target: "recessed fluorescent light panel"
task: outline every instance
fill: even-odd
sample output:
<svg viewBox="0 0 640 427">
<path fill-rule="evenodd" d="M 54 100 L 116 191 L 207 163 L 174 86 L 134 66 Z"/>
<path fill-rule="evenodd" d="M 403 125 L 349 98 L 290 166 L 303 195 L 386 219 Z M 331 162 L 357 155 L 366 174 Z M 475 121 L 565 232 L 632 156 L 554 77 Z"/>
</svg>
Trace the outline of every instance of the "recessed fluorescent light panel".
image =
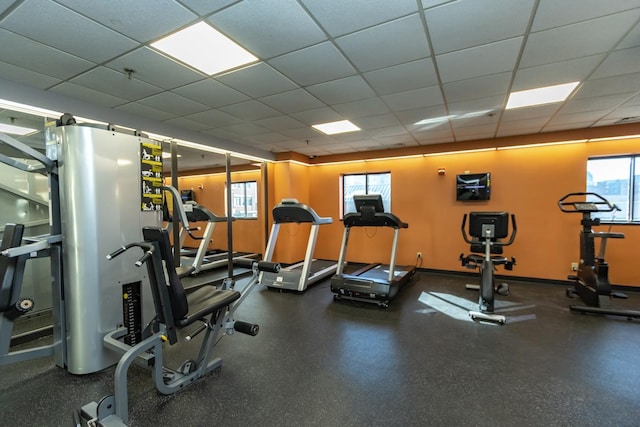
<svg viewBox="0 0 640 427">
<path fill-rule="evenodd" d="M 259 59 L 203 21 L 199 22 L 151 44 L 151 46 L 199 70 L 208 75 L 212 75 L 247 64 L 257 61 Z"/>
<path fill-rule="evenodd" d="M 312 127 L 328 135 L 362 130 L 348 120 L 341 120 L 343 121 L 330 122 L 328 123 L 312 125 Z"/>
<path fill-rule="evenodd" d="M 10 134 L 23 136 L 38 131 L 35 129 L 29 128 L 12 125 L 4 124 L 0 124 L 0 132 Z"/>
<path fill-rule="evenodd" d="M 564 101 L 573 91 L 580 82 L 573 82 L 569 83 L 520 91 L 511 93 L 507 102 L 506 109 L 511 109 L 552 103 Z"/>
</svg>

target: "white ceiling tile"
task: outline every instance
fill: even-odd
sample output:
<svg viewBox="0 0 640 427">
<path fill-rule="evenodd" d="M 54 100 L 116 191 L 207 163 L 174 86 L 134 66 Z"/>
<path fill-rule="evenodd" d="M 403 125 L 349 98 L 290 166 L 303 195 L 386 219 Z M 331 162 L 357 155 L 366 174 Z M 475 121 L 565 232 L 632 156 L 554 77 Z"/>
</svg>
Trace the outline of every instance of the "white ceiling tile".
<svg viewBox="0 0 640 427">
<path fill-rule="evenodd" d="M 312 137 L 317 136 L 317 132 L 309 126 L 302 127 L 284 129 L 278 132 L 290 138 L 297 140 L 303 141 Z"/>
<path fill-rule="evenodd" d="M 609 51 L 635 24 L 640 16 L 640 8 L 639 10 L 620 14 L 610 15 L 595 19 L 531 34 L 528 38 L 520 64 L 523 68 L 592 55 Z"/>
<path fill-rule="evenodd" d="M 412 134 L 421 145 L 426 145 L 447 142 L 451 142 L 453 139 L 453 135 L 449 126 L 448 126 L 437 129 L 424 131 L 420 131 L 412 132 Z"/>
<path fill-rule="evenodd" d="M 494 131 L 498 124 L 499 115 L 497 114 L 488 115 L 487 113 L 482 115 L 473 116 L 468 116 L 460 115 L 455 117 L 451 119 L 451 123 L 454 129 L 458 129 L 468 127 L 480 127 L 488 129 L 493 127 Z"/>
<path fill-rule="evenodd" d="M 260 98 L 260 101 L 284 113 L 291 113 L 319 108 L 324 106 L 324 104 L 316 98 L 311 95 L 306 91 L 302 89 L 297 89 L 290 91 L 281 93 Z"/>
<path fill-rule="evenodd" d="M 441 104 L 433 106 L 395 112 L 395 114 L 401 122 L 406 125 L 410 125 L 410 130 L 414 130 L 413 125 L 417 122 L 426 119 L 446 116 L 448 114 L 445 105 Z"/>
<path fill-rule="evenodd" d="M 631 91 L 636 91 L 640 90 L 640 73 L 635 73 L 598 79 L 588 80 L 581 86 L 573 97 L 574 99 L 587 98 L 592 98 L 598 96 L 605 96 L 613 94 L 619 94 Z"/>
<path fill-rule="evenodd" d="M 293 129 L 305 126 L 303 123 L 289 116 L 283 115 L 279 116 L 265 119 L 257 120 L 253 123 L 273 131 L 279 131 L 289 129 Z"/>
<path fill-rule="evenodd" d="M 599 54 L 586 57 L 568 60 L 527 68 L 517 70 L 511 90 L 517 91 L 552 85 L 578 81 L 584 81 L 603 60 L 606 54 Z"/>
<path fill-rule="evenodd" d="M 364 72 L 395 65 L 419 59 L 428 57 L 430 53 L 422 23 L 418 15 L 414 14 L 404 18 L 389 22 L 336 39 L 336 42 L 359 71 Z"/>
<path fill-rule="evenodd" d="M 222 106 L 236 103 L 248 100 L 249 97 L 240 92 L 225 85 L 213 79 L 205 79 L 173 90 L 173 92 L 214 108 Z"/>
<path fill-rule="evenodd" d="M 252 97 L 257 98 L 278 93 L 283 92 L 297 88 L 296 84 L 266 63 L 261 62 L 226 74 L 215 76 L 216 80 L 220 81 L 225 84 Z"/>
<path fill-rule="evenodd" d="M 210 127 L 219 127 L 226 126 L 242 122 L 242 120 L 234 116 L 219 110 L 209 110 L 185 116 L 187 118 L 207 125 Z"/>
<path fill-rule="evenodd" d="M 201 15 L 207 15 L 227 7 L 232 4 L 237 3 L 242 0 L 216 0 L 214 3 L 210 0 L 179 0 L 182 4 L 191 9 L 197 13 Z"/>
<path fill-rule="evenodd" d="M 540 119 L 547 120 L 555 114 L 561 107 L 563 103 L 554 103 L 550 104 L 527 107 L 505 110 L 502 116 L 501 123 L 525 121 L 531 119 Z"/>
<path fill-rule="evenodd" d="M 163 92 L 137 101 L 142 104 L 162 111 L 166 111 L 176 115 L 187 115 L 207 110 L 210 108 L 205 105 L 171 92 Z"/>
<path fill-rule="evenodd" d="M 355 71 L 342 54 L 335 47 L 332 43 L 325 42 L 278 57 L 269 61 L 269 64 L 300 85 L 305 86 L 328 81 L 344 77 L 355 74 Z"/>
<path fill-rule="evenodd" d="M 245 122 L 220 128 L 220 130 L 226 131 L 233 135 L 238 135 L 242 137 L 253 136 L 267 133 L 270 131 L 254 123 L 249 123 Z"/>
<path fill-rule="evenodd" d="M 289 138 L 279 133 L 273 132 L 264 133 L 247 137 L 247 139 L 253 143 L 262 144 L 273 144 L 278 143 L 285 142 L 289 140 Z"/>
<path fill-rule="evenodd" d="M 564 0 L 560 1 L 554 0 L 540 0 L 532 27 L 532 31 L 536 32 L 542 30 L 566 25 L 630 9 L 639 7 L 637 0 Z"/>
<path fill-rule="evenodd" d="M 176 117 L 172 114 L 164 111 L 162 111 L 134 102 L 119 106 L 114 108 L 117 110 L 124 111 L 130 113 L 160 121 L 166 120 Z"/>
<path fill-rule="evenodd" d="M 250 100 L 238 103 L 221 107 L 219 109 L 244 120 L 257 120 L 280 115 L 281 113 L 274 109 L 256 100 Z"/>
<path fill-rule="evenodd" d="M 129 100 L 134 100 L 146 97 L 160 92 L 163 90 L 157 87 L 133 78 L 129 79 L 123 72 L 119 72 L 103 67 L 98 67 L 76 77 L 71 80 L 71 82 L 90 88 Z"/>
<path fill-rule="evenodd" d="M 196 131 L 200 131 L 211 128 L 208 125 L 192 120 L 182 117 L 178 117 L 172 119 L 166 120 L 165 123 L 181 127 L 187 129 Z"/>
<path fill-rule="evenodd" d="M 534 134 L 538 133 L 542 130 L 542 126 L 535 125 L 525 126 L 523 123 L 523 126 L 519 127 L 501 129 L 501 128 L 497 130 L 496 137 L 502 137 L 515 136 L 525 134 Z"/>
<path fill-rule="evenodd" d="M 365 80 L 359 76 L 348 77 L 314 85 L 307 87 L 308 91 L 322 101 L 328 104 L 334 104 L 350 102 L 370 98 L 376 95 Z"/>
<path fill-rule="evenodd" d="M 60 3 L 117 31 L 140 42 L 147 42 L 168 34 L 190 23 L 194 22 L 197 16 L 173 0 L 137 0 L 133 2 L 128 0 L 93 1 L 79 0 L 56 0 Z"/>
<path fill-rule="evenodd" d="M 596 122 L 606 116 L 610 110 L 596 110 L 585 112 L 574 113 L 568 114 L 557 114 L 547 123 L 550 125 L 555 125 L 563 123 L 580 123 L 586 121 Z"/>
<path fill-rule="evenodd" d="M 310 110 L 297 113 L 292 113 L 291 116 L 296 119 L 303 123 L 311 126 L 311 125 L 330 122 L 337 121 L 346 119 L 343 116 L 336 112 L 332 109 L 327 107 L 323 107 L 318 109 Z"/>
<path fill-rule="evenodd" d="M 559 113 L 560 114 L 576 113 L 608 109 L 608 111 L 622 104 L 634 95 L 636 92 L 629 92 L 625 93 L 603 96 L 592 98 L 573 98 L 565 103 Z"/>
<path fill-rule="evenodd" d="M 550 132 L 557 131 L 574 129 L 583 128 L 587 128 L 593 125 L 593 121 L 583 121 L 578 123 L 572 123 L 562 122 L 553 124 L 549 124 L 545 126 L 542 130 L 544 132 Z"/>
<path fill-rule="evenodd" d="M 539 118 L 534 118 L 522 120 L 504 121 L 499 124 L 498 134 L 505 134 L 505 132 L 518 131 L 525 129 L 529 132 L 536 133 L 549 121 L 549 117 L 537 117 Z M 530 131 L 535 128 L 535 132 Z"/>
<path fill-rule="evenodd" d="M 344 115 L 346 117 L 353 118 L 386 113 L 390 111 L 389 109 L 380 98 L 375 97 L 347 103 L 333 105 L 333 109 Z"/>
<path fill-rule="evenodd" d="M 624 74 L 636 73 L 640 72 L 640 47 L 618 50 L 610 54 L 589 78 L 594 79 L 603 77 L 607 77 Z"/>
<path fill-rule="evenodd" d="M 394 114 L 382 114 L 378 115 L 374 115 L 353 119 L 352 122 L 362 129 L 367 131 L 374 129 L 390 127 L 400 127 L 402 124 L 396 117 Z"/>
<path fill-rule="evenodd" d="M 255 55 L 264 60 L 318 43 L 327 39 L 325 35 L 299 4 L 294 0 L 261 0 L 259 1 L 246 1 L 238 3 L 211 16 L 209 20 L 213 25 Z"/>
<path fill-rule="evenodd" d="M 532 13 L 534 0 L 494 0 L 486 2 L 474 0 L 461 0 L 442 5 L 425 11 L 426 19 L 435 54 L 439 54 L 495 42 L 524 35 Z"/>
<path fill-rule="evenodd" d="M 134 70 L 133 76 L 138 79 L 165 89 L 170 89 L 200 80 L 207 77 L 205 75 L 184 66 L 166 57 L 147 47 L 143 47 L 118 58 L 104 65 L 119 72 L 124 72 L 125 68 Z"/>
<path fill-rule="evenodd" d="M 634 47 L 638 47 L 640 44 L 640 23 L 638 23 L 626 36 L 616 47 L 616 49 L 625 49 Z"/>
<path fill-rule="evenodd" d="M 640 108 L 637 106 L 624 106 L 614 110 L 608 114 L 604 117 L 605 119 L 610 118 L 614 118 L 621 119 L 631 117 L 636 117 L 640 116 Z"/>
<path fill-rule="evenodd" d="M 401 17 L 418 11 L 415 0 L 351 0 L 347 1 L 341 0 L 301 0 L 320 24 L 331 36 L 335 37 Z"/>
<path fill-rule="evenodd" d="M 4 62 L 0 62 L 0 76 L 11 81 L 41 89 L 45 89 L 54 85 L 60 81 L 60 79 L 49 76 L 30 70 L 12 65 Z"/>
<path fill-rule="evenodd" d="M 438 84 L 438 79 L 431 59 L 427 58 L 381 69 L 364 73 L 365 78 L 378 95 L 384 95 L 398 92 L 402 92 L 427 86 L 432 86 Z"/>
<path fill-rule="evenodd" d="M 89 88 L 68 82 L 65 82 L 52 88 L 51 91 L 88 102 L 109 107 L 113 107 L 128 103 L 128 100 Z"/>
<path fill-rule="evenodd" d="M 484 111 L 491 111 L 497 115 L 502 110 L 506 103 L 507 95 L 500 95 L 496 96 L 488 96 L 484 98 L 458 102 L 452 102 L 448 103 L 449 114 L 463 114 Z"/>
<path fill-rule="evenodd" d="M 489 125 L 480 126 L 458 127 L 454 127 L 454 136 L 457 141 L 475 139 L 490 139 L 494 137 L 496 133 L 497 124 L 487 124 Z"/>
<path fill-rule="evenodd" d="M 507 94 L 512 74 L 508 72 L 466 80 L 449 83 L 443 85 L 444 92 L 447 103 L 457 102 L 496 96 Z"/>
<path fill-rule="evenodd" d="M 96 65 L 91 62 L 33 41 L 21 36 L 2 29 L 0 29 L 0 57 L 2 61 L 18 67 L 61 79 L 66 79 L 78 74 Z"/>
<path fill-rule="evenodd" d="M 136 42 L 64 7 L 50 1 L 34 0 L 27 0 L 11 12 L 2 22 L 2 26 L 31 39 L 85 59 L 98 63 L 112 58 L 136 47 Z"/>
<path fill-rule="evenodd" d="M 436 56 L 436 60 L 440 73 L 441 79 L 445 83 L 479 77 L 509 71 L 513 69 L 517 61 L 523 39 L 522 36 L 510 39 L 501 41 Z M 473 67 L 466 66 L 466 64 L 473 64 Z"/>
<path fill-rule="evenodd" d="M 636 95 L 627 100 L 623 106 L 625 107 L 632 106 L 639 106 L 640 104 L 640 93 Z"/>
<path fill-rule="evenodd" d="M 382 97 L 387 104 L 393 109 L 399 111 L 431 106 L 438 105 L 443 103 L 442 95 L 439 86 L 431 86 L 433 87 L 424 88 L 406 92 L 388 95 Z"/>
</svg>

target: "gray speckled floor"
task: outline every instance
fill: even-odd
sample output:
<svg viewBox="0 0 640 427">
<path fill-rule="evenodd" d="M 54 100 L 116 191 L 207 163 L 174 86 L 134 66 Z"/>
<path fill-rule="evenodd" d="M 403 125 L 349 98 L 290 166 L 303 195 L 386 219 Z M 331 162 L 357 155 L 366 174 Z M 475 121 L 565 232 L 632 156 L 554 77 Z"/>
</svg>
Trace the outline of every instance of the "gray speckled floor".
<svg viewBox="0 0 640 427">
<path fill-rule="evenodd" d="M 255 337 L 238 334 L 222 339 L 216 353 L 224 359 L 223 370 L 204 379 L 173 396 L 161 396 L 155 391 L 149 373 L 134 367 L 129 375 L 129 402 L 131 423 L 135 426 L 393 426 L 422 425 L 447 426 L 640 426 L 640 321 L 570 313 L 563 286 L 529 283 L 511 283 L 511 296 L 498 298 L 497 310 L 509 316 L 507 326 L 480 325 L 467 320 L 466 307 L 475 307 L 476 294 L 463 288 L 469 278 L 419 272 L 411 285 L 404 288 L 386 311 L 373 306 L 333 301 L 327 282 L 314 286 L 302 295 L 257 288 L 238 310 L 236 318 L 259 323 L 262 331 Z M 112 370 L 80 377 L 69 375 L 46 359 L 0 368 L 0 426 L 71 426 L 71 410 L 112 391 Z M 631 294 L 629 300 L 614 302 L 621 307 L 640 309 L 640 294 Z M 189 355 L 173 346 L 170 358 L 180 361 Z"/>
</svg>

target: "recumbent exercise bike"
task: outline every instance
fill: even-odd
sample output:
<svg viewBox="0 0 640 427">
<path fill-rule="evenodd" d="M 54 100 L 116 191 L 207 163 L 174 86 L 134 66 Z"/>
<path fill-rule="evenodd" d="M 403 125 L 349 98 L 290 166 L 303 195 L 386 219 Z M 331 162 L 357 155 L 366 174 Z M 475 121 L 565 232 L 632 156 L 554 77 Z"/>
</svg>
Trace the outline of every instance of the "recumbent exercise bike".
<svg viewBox="0 0 640 427">
<path fill-rule="evenodd" d="M 573 192 L 564 196 L 557 202 L 561 211 L 567 213 L 578 213 L 582 214 L 580 237 L 580 262 L 578 266 L 577 275 L 569 275 L 568 279 L 576 282 L 574 287 L 567 289 L 566 294 L 570 299 L 578 295 L 586 306 L 571 305 L 570 310 L 585 313 L 605 314 L 634 318 L 640 318 L 640 311 L 630 310 L 619 310 L 611 307 L 611 298 L 627 298 L 626 294 L 612 291 L 611 285 L 608 277 L 609 265 L 605 259 L 605 252 L 608 239 L 624 239 L 624 233 L 610 232 L 611 226 L 607 232 L 594 232 L 593 227 L 601 224 L 600 218 L 593 218 L 591 214 L 619 211 L 619 208 L 597 193 L 589 192 Z M 596 255 L 595 244 L 595 239 L 602 239 L 597 257 Z"/>
<path fill-rule="evenodd" d="M 461 227 L 462 234 L 465 242 L 469 243 L 472 254 L 467 255 L 461 254 L 459 258 L 463 267 L 474 269 L 479 268 L 480 280 L 479 285 L 466 285 L 466 289 L 479 290 L 479 311 L 469 311 L 470 317 L 474 320 L 487 321 L 502 324 L 506 323 L 506 316 L 494 314 L 494 301 L 495 293 L 505 296 L 509 294 L 508 284 L 502 283 L 495 285 L 494 271 L 498 265 L 503 265 L 506 270 L 511 270 L 516 263 L 515 257 L 509 258 L 502 256 L 504 246 L 511 245 L 515 239 L 517 230 L 515 215 L 511 215 L 512 230 L 508 241 L 503 241 L 509 234 L 509 214 L 505 212 L 470 212 L 469 217 L 469 235 L 465 229 L 468 214 L 464 214 Z"/>
</svg>

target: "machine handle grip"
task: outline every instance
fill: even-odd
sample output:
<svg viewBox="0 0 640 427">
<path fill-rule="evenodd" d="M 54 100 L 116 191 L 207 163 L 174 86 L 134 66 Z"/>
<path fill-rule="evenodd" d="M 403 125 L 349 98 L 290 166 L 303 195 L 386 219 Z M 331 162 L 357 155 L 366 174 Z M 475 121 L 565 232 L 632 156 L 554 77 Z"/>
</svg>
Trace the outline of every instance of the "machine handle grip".
<svg viewBox="0 0 640 427">
<path fill-rule="evenodd" d="M 258 264 L 258 271 L 277 273 L 280 271 L 281 267 L 279 263 L 277 263 L 266 261 L 259 261 Z"/>
<path fill-rule="evenodd" d="M 116 257 L 125 252 L 128 248 L 129 247 L 123 246 L 113 252 L 109 254 L 106 256 L 107 260 L 110 260 Z"/>
<path fill-rule="evenodd" d="M 241 268 L 252 269 L 253 267 L 254 262 L 256 262 L 256 261 L 250 258 L 237 258 L 239 259 L 234 259 L 233 262 L 234 266 Z"/>
<path fill-rule="evenodd" d="M 153 257 L 154 249 L 152 246 L 148 248 L 141 258 L 134 263 L 138 267 L 142 266 L 152 255 Z"/>
<path fill-rule="evenodd" d="M 461 225 L 461 229 L 463 237 L 466 243 L 472 244 L 473 243 L 472 239 L 470 239 L 466 232 L 465 228 L 467 219 L 467 215 L 466 212 L 463 216 L 462 224 Z"/>
</svg>

